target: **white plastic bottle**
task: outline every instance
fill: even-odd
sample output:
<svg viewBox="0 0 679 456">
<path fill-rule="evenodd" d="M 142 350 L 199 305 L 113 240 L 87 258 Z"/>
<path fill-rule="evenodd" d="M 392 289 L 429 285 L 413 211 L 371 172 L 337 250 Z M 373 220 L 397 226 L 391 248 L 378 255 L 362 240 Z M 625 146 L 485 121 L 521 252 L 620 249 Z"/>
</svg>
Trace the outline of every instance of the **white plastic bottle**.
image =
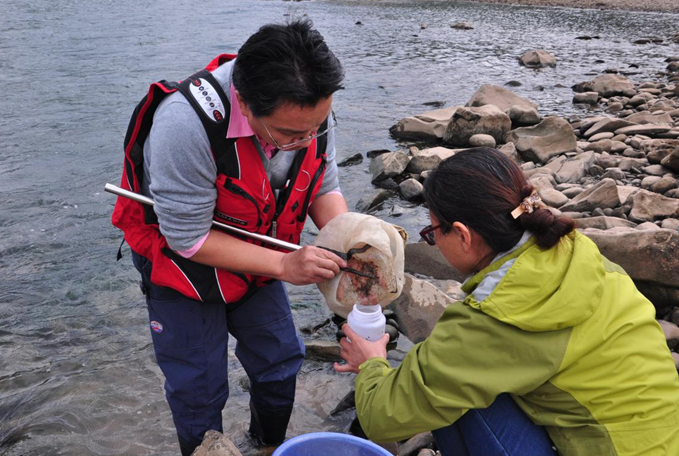
<svg viewBox="0 0 679 456">
<path fill-rule="evenodd" d="M 348 315 L 347 322 L 351 329 L 360 336 L 370 341 L 377 341 L 385 332 L 386 319 L 382 312 L 381 305 L 368 305 L 354 304 L 353 309 Z"/>
</svg>

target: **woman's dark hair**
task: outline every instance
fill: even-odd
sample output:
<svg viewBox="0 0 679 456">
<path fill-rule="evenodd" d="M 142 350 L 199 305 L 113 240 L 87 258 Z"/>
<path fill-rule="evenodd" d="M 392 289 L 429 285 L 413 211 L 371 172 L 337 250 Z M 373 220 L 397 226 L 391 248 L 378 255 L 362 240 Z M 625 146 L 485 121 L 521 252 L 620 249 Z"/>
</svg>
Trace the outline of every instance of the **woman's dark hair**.
<svg viewBox="0 0 679 456">
<path fill-rule="evenodd" d="M 344 73 L 340 62 L 329 49 L 320 33 L 314 29 L 311 21 L 307 19 L 295 21 L 285 25 L 269 24 L 262 27 L 243 44 L 238 53 L 233 72 L 233 85 L 254 115 L 259 117 L 268 115 L 283 103 L 290 103 L 301 106 L 314 106 L 321 100 L 328 97 L 342 88 Z"/>
<path fill-rule="evenodd" d="M 488 148 L 475 148 L 460 152 L 442 162 L 428 177 L 425 182 L 425 199 L 429 208 L 441 225 L 441 230 L 444 234 L 450 232 L 452 223 L 456 221 L 460 222 L 477 232 L 494 251 L 498 253 L 511 249 L 520 239 L 525 229 L 535 235 L 538 245 L 544 248 L 550 248 L 557 244 L 561 237 L 571 232 L 574 227 L 573 221 L 567 218 L 555 216 L 549 209 L 539 208 L 530 213 L 525 212 L 515 220 L 510 213 L 527 197 L 533 192 L 534 187 L 527 182 L 521 169 L 514 162 L 497 150 Z"/>
</svg>

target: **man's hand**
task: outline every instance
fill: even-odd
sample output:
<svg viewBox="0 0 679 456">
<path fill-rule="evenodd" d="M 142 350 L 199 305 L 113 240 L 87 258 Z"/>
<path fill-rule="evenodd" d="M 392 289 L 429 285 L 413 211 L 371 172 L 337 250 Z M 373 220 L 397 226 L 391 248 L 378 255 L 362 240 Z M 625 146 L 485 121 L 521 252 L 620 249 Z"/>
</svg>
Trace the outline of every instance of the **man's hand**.
<svg viewBox="0 0 679 456">
<path fill-rule="evenodd" d="M 339 267 L 346 267 L 346 262 L 332 252 L 312 246 L 305 246 L 298 250 L 284 255 L 281 260 L 279 267 L 279 272 L 275 278 L 296 285 L 303 285 L 321 282 L 334 278 L 340 271 Z"/>
<path fill-rule="evenodd" d="M 368 341 L 357 334 L 350 328 L 348 324 L 343 324 L 342 329 L 347 337 L 340 339 L 341 350 L 340 355 L 346 362 L 345 364 L 334 363 L 334 369 L 338 372 L 349 372 L 358 373 L 358 367 L 370 358 L 378 357 L 386 359 L 387 353 L 386 346 L 389 341 L 389 335 L 385 333 L 380 339 L 374 342 Z"/>
</svg>

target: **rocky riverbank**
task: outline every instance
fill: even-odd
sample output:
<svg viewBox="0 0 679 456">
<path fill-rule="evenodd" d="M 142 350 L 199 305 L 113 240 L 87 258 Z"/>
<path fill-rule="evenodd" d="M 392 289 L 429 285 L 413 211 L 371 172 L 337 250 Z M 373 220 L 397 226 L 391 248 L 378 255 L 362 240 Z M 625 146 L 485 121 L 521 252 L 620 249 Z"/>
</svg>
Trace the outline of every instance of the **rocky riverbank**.
<svg viewBox="0 0 679 456">
<path fill-rule="evenodd" d="M 641 0 L 581 0 L 577 1 L 571 0 L 476 0 L 477 3 L 486 3 L 539 6 L 554 7 L 554 6 L 563 7 L 598 9 L 610 9 L 665 12 L 679 12 L 679 3 L 675 0 L 659 0 L 655 2 L 648 2 Z"/>
<path fill-rule="evenodd" d="M 502 86 L 482 85 L 465 105 L 431 111 L 402 119 L 390 129 L 392 135 L 405 141 L 426 141 L 431 147 L 406 146 L 407 150 L 373 152 L 370 166 L 375 192 L 364 197 L 357 206 L 358 210 L 369 211 L 396 193 L 409 201 L 421 201 L 422 181 L 442 160 L 470 147 L 479 146 L 496 147 L 519 164 L 544 201 L 556 211 L 574 219 L 578 229 L 595 241 L 604 254 L 627 271 L 640 289 L 656 306 L 658 318 L 669 321 L 679 302 L 679 55 L 667 57 L 654 80 L 635 82 L 611 69 L 606 73 L 573 86 L 573 103 L 582 108 L 582 115 L 565 118 L 540 114 L 537 105 Z M 521 63 L 541 67 L 557 64 L 549 53 L 538 49 L 521 57 Z M 409 247 L 411 254 L 407 260 L 411 272 L 431 276 L 433 272 L 412 266 L 415 262 L 431 270 L 432 259 L 413 259 L 412 253 L 427 255 L 428 250 Z M 455 278 L 448 272 L 432 276 L 442 279 Z M 405 333 L 409 325 L 402 325 Z"/>
</svg>

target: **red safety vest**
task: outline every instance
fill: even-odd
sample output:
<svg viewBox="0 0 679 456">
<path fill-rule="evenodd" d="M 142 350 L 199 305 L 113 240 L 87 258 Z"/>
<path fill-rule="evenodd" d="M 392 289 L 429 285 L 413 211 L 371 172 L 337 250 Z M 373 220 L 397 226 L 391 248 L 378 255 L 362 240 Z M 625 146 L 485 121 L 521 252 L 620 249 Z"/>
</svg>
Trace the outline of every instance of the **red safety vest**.
<svg viewBox="0 0 679 456">
<path fill-rule="evenodd" d="M 223 54 L 214 59 L 205 69 L 180 82 L 162 81 L 152 84 L 147 95 L 137 106 L 131 119 L 125 139 L 125 156 L 121 187 L 139 194 L 143 178 L 143 146 L 152 126 L 153 116 L 159 104 L 166 96 L 177 91 L 181 92 L 195 109 L 207 132 L 217 168 L 217 197 L 214 220 L 252 232 L 268 235 L 292 243 L 299 243 L 309 207 L 320 188 L 325 170 L 327 139 L 323 136 L 315 140 L 305 149 L 298 151 L 288 176 L 288 182 L 276 200 L 259 155 L 251 137 L 232 139 L 226 138 L 231 107 L 220 85 L 211 73 L 220 65 L 233 59 L 236 55 Z M 171 288 L 190 298 L 200 301 L 233 303 L 245 299 L 259 287 L 271 282 L 271 278 L 228 271 L 196 263 L 179 255 L 170 248 L 165 238 L 160 232 L 157 218 L 152 207 L 118 196 L 111 222 L 124 232 L 125 240 L 133 251 L 149 259 L 152 264 L 151 281 L 156 285 Z M 241 237 L 246 241 L 258 245 L 262 243 Z M 325 122 L 321 129 L 328 128 Z"/>
</svg>

